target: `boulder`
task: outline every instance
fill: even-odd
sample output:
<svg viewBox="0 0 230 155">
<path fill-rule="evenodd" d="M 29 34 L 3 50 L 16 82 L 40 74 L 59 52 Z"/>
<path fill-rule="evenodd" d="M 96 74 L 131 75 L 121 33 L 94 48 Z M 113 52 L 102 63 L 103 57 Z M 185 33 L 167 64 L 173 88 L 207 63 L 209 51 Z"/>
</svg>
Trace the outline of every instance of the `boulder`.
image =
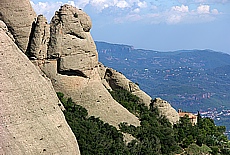
<svg viewBox="0 0 230 155">
<path fill-rule="evenodd" d="M 32 25 L 36 17 L 36 14 L 32 8 L 29 0 L 1 0 L 0 9 L 0 20 L 4 21 L 6 24 L 10 32 L 11 32 L 15 39 L 15 42 L 18 46 L 24 53 L 26 52 L 29 41 Z"/>
<path fill-rule="evenodd" d="M 71 154 L 80 155 L 80 153 L 76 139 L 70 128 L 65 120 L 65 118 L 60 108 L 61 103 L 58 99 L 49 79 L 42 76 L 40 73 L 19 48 L 15 44 L 12 40 L 6 33 L 7 29 L 5 27 L 3 30 L 1 25 L 0 30 L 0 104 L 0 155 L 7 155 L 38 154 Z"/>
<path fill-rule="evenodd" d="M 159 111 L 160 115 L 162 115 L 166 117 L 170 122 L 172 124 L 178 123 L 179 121 L 179 115 L 177 111 L 166 101 L 161 99 L 162 98 L 156 98 L 156 99 L 152 101 L 153 107 L 157 107 Z"/>
<path fill-rule="evenodd" d="M 139 97 L 143 103 L 148 107 L 151 102 L 151 97 L 139 88 L 139 86 L 128 79 L 121 73 L 111 68 L 109 68 L 103 69 L 106 68 L 102 65 L 99 65 L 102 67 L 99 67 L 101 77 L 103 77 L 103 70 L 104 72 L 104 78 L 112 89 L 124 89 L 131 92 L 133 94 Z"/>
</svg>

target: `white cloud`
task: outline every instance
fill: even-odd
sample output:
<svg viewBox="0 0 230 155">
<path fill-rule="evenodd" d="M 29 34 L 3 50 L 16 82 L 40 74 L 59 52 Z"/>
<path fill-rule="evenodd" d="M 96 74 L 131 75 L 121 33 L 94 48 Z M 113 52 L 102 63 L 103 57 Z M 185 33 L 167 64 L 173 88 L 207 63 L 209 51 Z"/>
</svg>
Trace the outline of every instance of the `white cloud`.
<svg viewBox="0 0 230 155">
<path fill-rule="evenodd" d="M 189 12 L 189 7 L 182 4 L 180 8 L 180 6 L 174 6 L 171 8 L 173 11 L 184 12 Z"/>
<path fill-rule="evenodd" d="M 210 12 L 210 6 L 208 5 L 201 5 L 197 7 L 197 13 L 202 14 L 209 14 Z"/>
<path fill-rule="evenodd" d="M 177 15 L 174 14 L 170 15 L 167 19 L 167 23 L 170 24 L 176 24 L 180 22 L 181 22 L 182 18 L 182 16 L 181 15 Z"/>
<path fill-rule="evenodd" d="M 131 12 L 135 13 L 139 13 L 140 11 L 140 9 L 138 8 L 135 9 Z"/>
<path fill-rule="evenodd" d="M 201 4 L 224 4 L 230 2 L 230 0 L 178 0 L 178 2 L 182 3 L 185 4 L 183 3 L 189 4 L 187 3 L 194 4 L 192 3 Z"/>
<path fill-rule="evenodd" d="M 130 7 L 130 5 L 124 0 L 120 1 L 118 1 L 116 5 L 117 7 L 122 8 Z"/>
<path fill-rule="evenodd" d="M 73 6 L 76 6 L 74 1 L 68 1 L 67 3 Z"/>
<path fill-rule="evenodd" d="M 139 7 L 142 8 L 146 8 L 147 6 L 147 4 L 144 0 L 143 2 L 139 1 L 138 4 Z"/>
<path fill-rule="evenodd" d="M 208 0 L 192 0 L 201 3 L 199 4 L 192 4 L 186 3 L 187 0 L 179 0 L 184 2 L 180 5 L 171 6 L 159 5 L 156 3 L 150 2 L 146 0 L 70 0 L 66 2 L 69 4 L 90 12 L 91 14 L 101 18 L 107 16 L 114 21 L 121 23 L 121 22 L 136 21 L 140 20 L 149 23 L 165 23 L 169 24 L 188 23 L 205 22 L 214 20 L 221 14 L 217 8 L 211 8 L 212 5 L 204 4 L 200 4 Z M 43 14 L 50 20 L 56 10 L 60 9 L 60 6 L 64 4 L 63 2 L 52 1 L 46 2 L 41 2 L 33 3 L 36 1 L 34 0 L 30 2 L 37 13 L 38 14 Z M 218 0 L 222 2 L 227 0 Z M 210 0 L 213 1 L 219 1 L 217 0 Z"/>
<path fill-rule="evenodd" d="M 219 12 L 217 9 L 213 9 L 212 12 L 212 13 L 216 15 L 220 13 Z"/>
<path fill-rule="evenodd" d="M 51 20 L 51 17 L 53 17 L 56 10 L 58 10 L 63 3 L 61 2 L 51 3 L 53 2 L 39 2 L 35 4 L 33 1 L 30 1 L 32 6 L 37 14 L 44 14 L 42 15 L 46 16 L 47 20 Z"/>
<path fill-rule="evenodd" d="M 89 4 L 90 0 L 78 0 L 80 1 L 75 1 L 75 6 L 82 9 L 88 4 Z"/>
</svg>

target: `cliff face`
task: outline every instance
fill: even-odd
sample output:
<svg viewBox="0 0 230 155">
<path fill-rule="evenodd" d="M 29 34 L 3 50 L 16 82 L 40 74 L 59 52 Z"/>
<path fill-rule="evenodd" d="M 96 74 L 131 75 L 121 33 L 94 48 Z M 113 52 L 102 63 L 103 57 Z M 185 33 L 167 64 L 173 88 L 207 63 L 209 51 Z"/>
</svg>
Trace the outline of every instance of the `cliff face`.
<svg viewBox="0 0 230 155">
<path fill-rule="evenodd" d="M 58 99 L 49 79 L 43 77 L 31 62 L 15 44 L 8 35 L 7 29 L 3 22 L 0 22 L 0 77 L 0 108 L 1 106 L 0 115 L 0 154 L 10 154 L 14 155 L 25 154 L 80 154 L 77 142 L 74 135 L 66 122 L 63 114 L 59 106 L 61 104 Z"/>
<path fill-rule="evenodd" d="M 29 42 L 30 32 L 31 34 L 32 25 L 36 17 L 36 14 L 32 8 L 29 0 L 1 0 L 0 5 L 0 20 L 1 20 L 5 22 L 9 30 L 13 35 L 15 39 L 15 42 L 19 48 L 20 49 L 25 53 Z"/>
</svg>

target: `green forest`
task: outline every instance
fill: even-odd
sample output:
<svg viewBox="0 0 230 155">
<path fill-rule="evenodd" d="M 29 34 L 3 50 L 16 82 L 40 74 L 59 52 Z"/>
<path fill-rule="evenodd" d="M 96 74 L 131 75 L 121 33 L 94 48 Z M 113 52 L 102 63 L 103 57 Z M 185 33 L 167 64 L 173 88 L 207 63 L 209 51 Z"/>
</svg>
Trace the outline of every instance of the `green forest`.
<svg viewBox="0 0 230 155">
<path fill-rule="evenodd" d="M 159 115 L 158 109 L 153 107 L 153 102 L 151 103 L 149 108 L 140 102 L 138 97 L 125 90 L 118 89 L 110 92 L 114 99 L 118 101 L 123 106 L 138 117 L 141 122 L 141 126 L 136 127 L 125 123 L 121 123 L 118 129 L 93 116 L 88 116 L 87 110 L 81 106 L 74 103 L 71 98 L 65 98 L 63 94 L 59 92 L 57 94 L 65 108 L 64 113 L 66 120 L 74 133 L 78 142 L 81 153 L 83 155 L 101 154 L 102 155 L 106 154 L 117 155 L 157 155 L 162 154 L 166 155 L 175 154 L 195 154 L 199 155 L 202 154 L 211 154 L 216 155 L 221 154 L 226 155 L 230 155 L 230 143 L 224 133 L 226 129 L 224 126 L 216 126 L 211 118 L 201 118 L 198 113 L 198 123 L 193 126 L 188 117 L 184 117 L 176 124 L 172 125 L 166 118 Z M 124 140 L 123 133 L 129 133 L 134 137 L 132 141 L 127 144 Z"/>
</svg>

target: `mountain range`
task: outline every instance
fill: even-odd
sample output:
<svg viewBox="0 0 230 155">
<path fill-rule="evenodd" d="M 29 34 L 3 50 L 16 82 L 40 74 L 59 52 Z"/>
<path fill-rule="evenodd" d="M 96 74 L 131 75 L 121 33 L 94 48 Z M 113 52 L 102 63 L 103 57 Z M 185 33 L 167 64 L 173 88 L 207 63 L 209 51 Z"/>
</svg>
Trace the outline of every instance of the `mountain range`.
<svg viewBox="0 0 230 155">
<path fill-rule="evenodd" d="M 198 111 L 205 113 L 211 113 L 210 116 L 216 121 L 228 126 L 228 113 L 223 116 L 218 116 L 221 111 L 230 109 L 230 96 L 229 92 L 230 88 L 230 55 L 225 53 L 208 50 L 182 50 L 171 52 L 162 52 L 150 50 L 136 49 L 132 46 L 102 42 L 96 41 L 97 49 L 99 56 L 99 60 L 105 65 L 111 67 L 124 74 L 128 78 L 138 84 L 141 89 L 143 90 L 153 98 L 159 97 L 169 101 L 172 106 L 176 109 L 181 109 L 195 113 Z"/>
</svg>

